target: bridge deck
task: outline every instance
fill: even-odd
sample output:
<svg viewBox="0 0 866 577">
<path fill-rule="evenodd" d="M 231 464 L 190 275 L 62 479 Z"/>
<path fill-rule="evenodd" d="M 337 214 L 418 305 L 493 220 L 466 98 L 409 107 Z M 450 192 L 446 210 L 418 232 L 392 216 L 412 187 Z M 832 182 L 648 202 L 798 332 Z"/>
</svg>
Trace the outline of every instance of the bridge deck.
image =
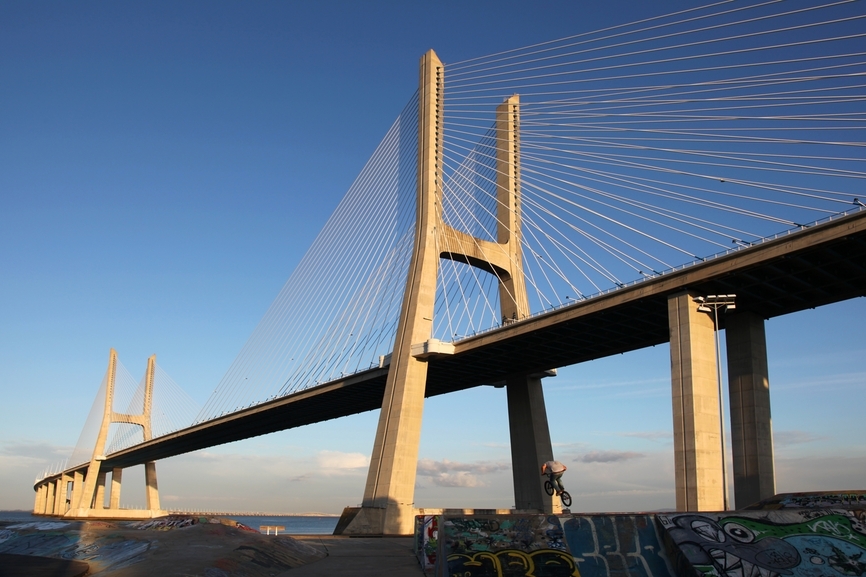
<svg viewBox="0 0 866 577">
<path fill-rule="evenodd" d="M 860 296 L 866 296 L 866 211 L 862 211 L 639 283 L 455 343 L 455 354 L 429 359 L 427 397 L 502 381 L 508 373 L 543 371 L 668 342 L 667 296 L 687 288 L 705 294 L 737 294 L 737 309 L 754 311 L 766 319 Z M 372 369 L 172 433 L 108 456 L 101 468 L 127 467 L 233 441 L 380 408 L 388 369 Z"/>
</svg>

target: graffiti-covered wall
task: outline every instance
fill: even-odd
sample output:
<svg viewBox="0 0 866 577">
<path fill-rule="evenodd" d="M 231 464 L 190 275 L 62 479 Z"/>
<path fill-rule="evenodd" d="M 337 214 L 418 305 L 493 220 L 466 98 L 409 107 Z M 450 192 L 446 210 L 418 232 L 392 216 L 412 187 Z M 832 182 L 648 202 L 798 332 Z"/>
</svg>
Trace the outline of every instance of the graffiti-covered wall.
<svg viewBox="0 0 866 577">
<path fill-rule="evenodd" d="M 851 491 L 835 493 L 805 493 L 778 495 L 748 510 L 710 513 L 532 515 L 418 516 L 415 546 L 426 573 L 446 577 L 850 577 L 866 577 L 866 491 Z"/>
<path fill-rule="evenodd" d="M 507 515 L 503 516 L 440 517 L 438 524 L 438 537 L 437 566 L 439 575 L 458 577 L 509 577 L 513 575 L 533 575 L 539 577 L 580 577 L 573 558 L 564 545 L 562 526 L 558 517 L 542 515 Z"/>
<path fill-rule="evenodd" d="M 670 577 L 671 569 L 653 515 L 643 514 L 621 515 L 574 515 L 563 518 L 563 528 L 568 547 L 578 567 L 581 577 Z"/>
<path fill-rule="evenodd" d="M 764 511 L 741 511 L 725 513 L 700 513 L 659 515 L 658 520 L 669 540 L 680 575 L 744 577 L 860 577 L 866 573 L 866 511 L 851 509 L 780 509 Z"/>
</svg>

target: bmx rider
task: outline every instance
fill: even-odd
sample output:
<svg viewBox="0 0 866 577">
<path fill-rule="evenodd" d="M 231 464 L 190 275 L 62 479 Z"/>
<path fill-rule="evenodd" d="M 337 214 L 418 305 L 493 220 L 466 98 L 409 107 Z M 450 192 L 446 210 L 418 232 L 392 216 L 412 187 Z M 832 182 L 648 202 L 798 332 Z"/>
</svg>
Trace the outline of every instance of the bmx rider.
<svg viewBox="0 0 866 577">
<path fill-rule="evenodd" d="M 556 489 L 556 495 L 561 495 L 565 489 L 562 483 L 561 478 L 563 474 L 567 469 L 565 465 L 556 460 L 551 460 L 542 464 L 541 469 L 541 475 L 547 475 L 551 484 Z"/>
</svg>

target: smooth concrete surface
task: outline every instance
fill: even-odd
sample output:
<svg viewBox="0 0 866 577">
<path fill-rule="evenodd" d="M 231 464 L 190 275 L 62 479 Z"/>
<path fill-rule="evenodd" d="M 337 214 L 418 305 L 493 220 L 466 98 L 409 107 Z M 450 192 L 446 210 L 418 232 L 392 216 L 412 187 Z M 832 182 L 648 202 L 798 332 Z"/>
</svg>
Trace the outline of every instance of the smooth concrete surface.
<svg viewBox="0 0 866 577">
<path fill-rule="evenodd" d="M 122 477 L 123 469 L 119 468 L 114 468 L 111 473 L 111 479 L 109 491 L 109 509 L 120 509 L 120 498 L 122 487 Z"/>
<path fill-rule="evenodd" d="M 55 514 L 54 503 L 55 505 L 55 489 L 56 483 L 52 482 L 47 483 L 46 503 L 45 510 L 45 514 L 50 515 Z"/>
<path fill-rule="evenodd" d="M 696 295 L 689 292 L 682 292 L 668 297 L 668 312 L 669 316 L 676 496 L 677 511 L 724 511 L 721 440 L 721 425 L 715 345 L 714 320 L 710 315 L 697 311 L 698 305 L 692 300 Z"/>
<path fill-rule="evenodd" d="M 62 518 L 72 520 L 145 520 L 165 517 L 170 515 L 171 513 L 165 510 L 143 509 L 137 509 L 103 508 L 97 509 L 85 509 L 71 510 Z"/>
<path fill-rule="evenodd" d="M 107 473 L 106 471 L 100 471 L 97 477 L 97 479 L 94 500 L 93 501 L 93 508 L 97 510 L 105 508 L 105 492 Z"/>
<path fill-rule="evenodd" d="M 746 311 L 726 315 L 726 342 L 729 385 L 735 509 L 740 509 L 773 496 L 775 491 L 774 454 L 773 444 L 767 352 L 764 321 L 759 315 Z"/>
<path fill-rule="evenodd" d="M 156 467 L 156 463 L 152 461 L 145 464 L 145 477 L 146 505 L 147 509 L 154 510 L 160 510 L 160 502 L 158 490 Z"/>
<path fill-rule="evenodd" d="M 76 508 L 80 507 L 80 502 L 83 489 L 83 483 L 84 475 L 83 471 L 79 470 L 73 472 L 73 480 L 71 500 L 70 508 Z M 97 494 L 99 490 L 99 483 L 97 483 Z"/>
<path fill-rule="evenodd" d="M 330 577 L 336 575 L 350 575 L 354 577 L 416 577 L 424 575 L 418 560 L 413 551 L 413 537 L 359 537 L 306 535 L 292 535 L 293 539 L 316 548 L 326 554 L 326 558 L 291 569 L 291 577 Z"/>
</svg>

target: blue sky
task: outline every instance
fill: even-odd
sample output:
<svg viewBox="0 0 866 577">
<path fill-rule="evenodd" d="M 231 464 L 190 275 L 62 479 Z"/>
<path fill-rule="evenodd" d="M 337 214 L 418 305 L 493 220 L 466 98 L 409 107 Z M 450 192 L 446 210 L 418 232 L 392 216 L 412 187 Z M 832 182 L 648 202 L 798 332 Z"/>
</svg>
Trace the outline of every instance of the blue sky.
<svg viewBox="0 0 866 577">
<path fill-rule="evenodd" d="M 103 375 L 110 346 L 137 380 L 150 354 L 199 404 L 205 401 L 416 86 L 418 58 L 431 47 L 448 63 L 658 14 L 652 3 L 616 0 L 604 3 L 441 2 L 437 5 L 403 2 L 302 2 L 70 3 L 6 1 L 0 5 L 0 431 L 0 509 L 32 507 L 32 477 L 71 453 Z M 672 508 L 673 502 L 668 348 L 661 346 L 562 370 L 545 388 L 556 454 L 569 464 L 568 484 L 577 508 L 588 511 Z M 767 329 L 779 490 L 861 489 L 866 463 L 862 410 L 866 396 L 864 302 L 863 298 L 768 321 Z M 369 413 L 169 459 L 158 464 L 163 505 L 180 508 L 335 512 L 360 501 L 378 413 Z M 508 507 L 512 505 L 504 391 L 486 387 L 427 401 L 416 500 L 418 506 Z M 124 503 L 143 504 L 143 472 L 124 475 Z M 668 2 L 665 13 L 691 3 Z"/>
</svg>

